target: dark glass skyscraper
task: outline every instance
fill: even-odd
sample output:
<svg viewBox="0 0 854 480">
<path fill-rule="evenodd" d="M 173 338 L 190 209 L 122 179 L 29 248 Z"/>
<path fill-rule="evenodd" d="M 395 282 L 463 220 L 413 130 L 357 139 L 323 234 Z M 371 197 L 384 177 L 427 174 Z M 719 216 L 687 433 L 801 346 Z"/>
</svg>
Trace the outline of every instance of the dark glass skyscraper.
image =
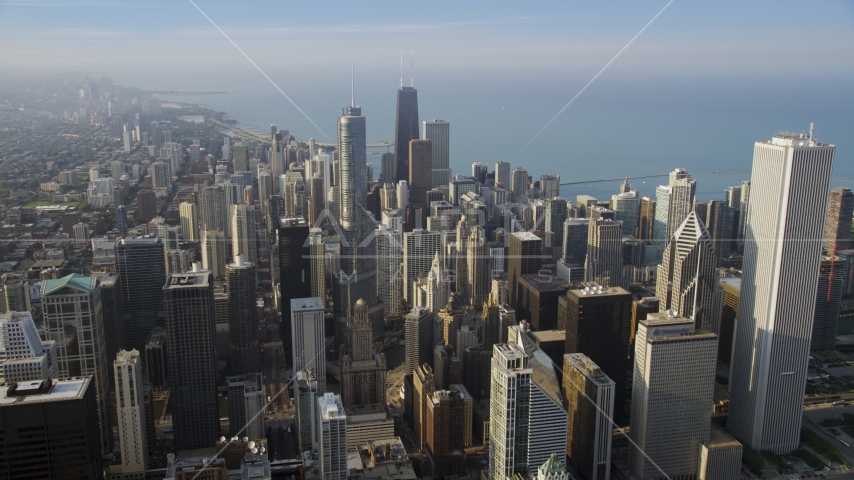
<svg viewBox="0 0 854 480">
<path fill-rule="evenodd" d="M 255 264 L 243 260 L 242 256 L 237 256 L 234 263 L 226 265 L 226 276 L 227 282 L 229 319 L 231 371 L 233 375 L 245 375 L 260 372 L 260 355 L 258 337 L 258 323 L 256 301 L 257 285 Z"/>
<path fill-rule="evenodd" d="M 290 301 L 295 298 L 311 298 L 311 250 L 308 242 L 309 228 L 303 218 L 295 217 L 277 219 L 278 231 L 279 258 L 280 272 L 280 303 L 282 310 L 282 318 L 280 328 L 280 336 L 282 340 L 285 359 L 293 359 Z"/>
<path fill-rule="evenodd" d="M 409 170 L 409 144 L 411 140 L 419 139 L 419 126 L 418 113 L 417 90 L 412 87 L 404 87 L 401 83 L 401 86 L 397 93 L 396 123 L 395 136 L 395 181 L 408 180 Z"/>
<path fill-rule="evenodd" d="M 157 326 L 164 326 L 165 317 L 163 300 L 162 285 L 166 278 L 163 243 L 158 238 L 129 238 L 120 240 L 116 246 L 116 268 L 120 278 L 121 299 L 124 311 L 125 348 L 144 351 L 150 332 Z"/>
</svg>

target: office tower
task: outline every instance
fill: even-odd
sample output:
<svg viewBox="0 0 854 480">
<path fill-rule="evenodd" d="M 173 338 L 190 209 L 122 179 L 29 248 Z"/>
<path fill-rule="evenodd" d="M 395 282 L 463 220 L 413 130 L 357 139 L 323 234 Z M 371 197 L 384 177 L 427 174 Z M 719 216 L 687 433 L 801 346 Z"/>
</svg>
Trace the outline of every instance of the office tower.
<svg viewBox="0 0 854 480">
<path fill-rule="evenodd" d="M 265 169 L 258 172 L 258 186 L 259 198 L 262 211 L 265 211 L 269 197 L 273 194 L 273 178 L 270 169 Z"/>
<path fill-rule="evenodd" d="M 258 336 L 258 324 L 256 300 L 257 290 L 257 271 L 255 263 L 247 262 L 241 255 L 236 255 L 234 263 L 226 265 L 226 274 L 228 301 L 228 316 L 230 343 L 230 354 L 231 374 L 236 375 L 245 375 L 260 372 L 260 354 Z"/>
<path fill-rule="evenodd" d="M 109 396 L 110 373 L 106 352 L 101 293 L 96 278 L 83 276 L 78 274 L 72 274 L 60 279 L 47 280 L 42 284 L 41 296 L 43 309 L 45 336 L 47 340 L 56 342 L 57 377 L 66 378 L 92 375 L 94 379 L 94 387 L 98 404 L 98 412 L 103 452 L 112 451 L 112 426 L 107 408 Z"/>
<path fill-rule="evenodd" d="M 409 190 L 408 181 L 398 181 L 396 187 L 396 192 L 397 206 L 396 208 L 404 212 L 409 203 Z"/>
<path fill-rule="evenodd" d="M 87 224 L 79 223 L 73 226 L 73 237 L 75 242 L 80 243 L 88 243 L 90 240 L 90 234 L 89 229 Z"/>
<path fill-rule="evenodd" d="M 538 273 L 542 265 L 542 259 L 543 243 L 542 239 L 529 232 L 522 231 L 520 232 L 514 232 L 509 235 L 508 274 L 509 304 L 515 308 L 517 300 L 517 294 L 518 284 L 522 275 Z"/>
<path fill-rule="evenodd" d="M 324 308 L 321 299 L 315 298 L 295 298 L 290 300 L 292 350 L 293 354 L 292 366 L 294 371 L 313 369 L 317 372 L 326 372 L 324 320 Z M 326 392 L 326 375 L 317 375 L 318 392 Z"/>
<path fill-rule="evenodd" d="M 296 418 L 299 438 L 299 447 L 302 452 L 319 449 L 318 443 L 317 424 L 319 417 L 317 413 L 317 402 L 319 395 L 316 377 L 313 368 L 305 371 L 299 371 L 294 375 L 296 388 L 295 405 Z"/>
<path fill-rule="evenodd" d="M 11 312 L 0 315 L 0 330 L 2 330 L 2 347 L 4 356 L 2 364 L 2 374 L 4 382 L 24 382 L 50 378 L 56 378 L 58 373 L 56 344 L 54 340 L 42 341 L 34 322 L 29 312 Z"/>
<path fill-rule="evenodd" d="M 491 370 L 489 479 L 502 479 L 513 478 L 515 474 L 525 472 L 527 468 L 527 443 L 529 432 L 530 412 L 531 408 L 530 397 L 532 371 L 528 362 L 528 356 L 520 346 L 514 343 L 496 344 L 493 351 Z"/>
<path fill-rule="evenodd" d="M 432 232 L 418 228 L 403 234 L 403 286 L 404 298 L 411 303 L 414 299 L 413 282 L 419 278 L 427 275 L 431 268 L 434 256 L 442 251 L 442 237 L 440 232 Z"/>
<path fill-rule="evenodd" d="M 698 479 L 703 480 L 709 480 L 738 478 L 741 474 L 743 451 L 743 446 L 737 441 L 712 422 L 710 426 L 709 440 L 703 444 L 700 454 L 700 461 Z"/>
<path fill-rule="evenodd" d="M 324 480 L 347 480 L 347 437 L 346 433 L 347 417 L 340 396 L 330 393 L 325 393 L 317 399 L 319 420 L 318 424 L 320 451 L 320 457 L 321 475 Z"/>
<path fill-rule="evenodd" d="M 647 318 L 638 322 L 635 340 L 635 363 L 632 390 L 631 438 L 638 448 L 629 448 L 629 469 L 638 478 L 655 478 L 665 474 L 671 478 L 694 478 L 698 470 L 701 445 L 708 441 L 717 353 L 717 335 L 705 330 L 695 329 L 693 319 L 661 313 L 650 313 Z"/>
<path fill-rule="evenodd" d="M 120 279 L 118 274 L 93 274 L 92 276 L 97 278 L 98 283 L 100 287 L 104 328 L 106 351 L 106 359 L 113 359 L 119 351 L 124 348 L 125 342 L 125 332 L 124 325 L 125 321 Z"/>
<path fill-rule="evenodd" d="M 8 479 L 19 480 L 38 478 L 72 478 L 103 479 L 101 440 L 98 427 L 99 419 L 94 380 L 91 376 L 63 380 L 48 379 L 22 383 L 0 385 L 0 422 L 3 426 L 3 435 L 0 439 L 0 448 L 5 453 L 0 459 L 0 468 Z"/>
<path fill-rule="evenodd" d="M 432 181 L 431 185 L 434 187 L 442 187 L 447 186 L 451 178 L 449 162 L 449 122 L 444 120 L 435 120 L 424 121 L 422 138 L 432 142 L 432 159 L 431 163 L 432 177 Z"/>
<path fill-rule="evenodd" d="M 175 449 L 179 451 L 212 447 L 220 435 L 217 389 L 217 361 L 215 351 L 215 316 L 213 298 L 213 286 L 210 272 L 202 270 L 198 264 L 194 264 L 193 271 L 180 274 L 169 274 L 162 289 L 166 312 L 166 321 L 168 366 Z"/>
<path fill-rule="evenodd" d="M 284 358 L 288 361 L 292 360 L 294 354 L 292 338 L 291 313 L 291 300 L 295 298 L 311 298 L 312 268 L 311 248 L 308 241 L 310 229 L 301 218 L 275 218 L 276 223 L 279 252 L 279 270 L 281 277 L 279 285 L 279 303 L 282 309 L 282 323 L 280 327 L 280 336 L 283 344 Z M 283 275 L 282 272 L 291 272 Z"/>
<path fill-rule="evenodd" d="M 668 241 L 693 209 L 694 198 L 696 187 L 696 182 L 685 169 L 677 168 L 670 175 L 669 184 L 657 187 L 656 193 L 655 216 L 653 226 L 653 242 L 658 250 L 658 256 L 660 260 Z"/>
<path fill-rule="evenodd" d="M 417 90 L 411 86 L 403 87 L 402 80 L 397 96 L 395 135 L 395 181 L 407 180 L 410 165 L 409 146 L 410 141 L 419 139 L 419 131 Z M 430 163 L 432 164 L 432 157 Z"/>
<path fill-rule="evenodd" d="M 372 327 L 368 313 L 369 305 L 363 300 L 359 298 L 354 307 L 354 315 L 350 329 L 350 353 L 341 356 L 341 395 L 344 406 L 348 407 L 352 406 L 377 404 L 386 405 L 386 366 L 385 353 L 374 354 Z"/>
<path fill-rule="evenodd" d="M 433 158 L 432 153 L 432 144 L 430 140 L 416 140 L 410 140 L 409 149 L 409 170 L 408 174 L 409 194 L 410 203 L 418 203 L 423 206 L 430 205 L 427 196 L 427 191 L 433 188 L 431 163 Z"/>
<path fill-rule="evenodd" d="M 304 214 L 304 209 L 306 193 L 306 184 L 301 172 L 290 171 L 280 178 L 282 185 L 281 191 L 285 202 L 285 210 L 284 214 L 287 216 L 296 216 Z"/>
<path fill-rule="evenodd" d="M 119 275 L 122 292 L 122 301 L 125 317 L 125 349 L 143 350 L 152 328 L 164 325 L 164 306 L 161 288 L 166 276 L 163 244 L 160 239 L 149 237 L 147 238 L 127 238 L 119 240 L 116 245 L 116 269 Z"/>
<path fill-rule="evenodd" d="M 2 302 L 3 312 L 29 312 L 31 308 L 29 289 L 29 283 L 24 275 L 17 273 L 5 273 L 0 278 L 0 282 L 2 282 Z"/>
<path fill-rule="evenodd" d="M 122 476 L 129 479 L 134 474 L 143 479 L 148 462 L 148 452 L 147 423 L 143 390 L 142 362 L 138 350 L 127 351 L 123 350 L 117 354 L 113 364 L 117 417 L 120 444 Z"/>
<path fill-rule="evenodd" d="M 252 263 L 257 263 L 257 243 L 255 223 L 255 209 L 254 205 L 239 204 L 241 205 L 231 205 L 232 252 L 235 256 L 239 255 L 243 256 L 246 261 Z"/>
<path fill-rule="evenodd" d="M 264 385 L 261 372 L 231 376 L 226 379 L 228 390 L 228 413 L 230 432 L 230 436 L 248 437 L 253 440 L 265 438 L 265 423 L 263 413 L 265 404 Z"/>
<path fill-rule="evenodd" d="M 157 327 L 152 331 L 145 348 L 145 361 L 148 384 L 156 390 L 162 390 L 168 388 L 168 378 L 167 341 L 165 328 Z"/>
<path fill-rule="evenodd" d="M 486 178 L 488 171 L 488 165 L 484 163 L 480 162 L 473 162 L 472 165 L 472 177 L 476 179 L 479 183 L 485 185 L 486 183 Z"/>
<path fill-rule="evenodd" d="M 632 367 L 631 349 L 632 321 L 632 294 L 620 287 L 603 288 L 595 284 L 577 284 L 567 292 L 566 297 L 559 299 L 558 330 L 566 331 L 566 343 L 565 354 L 580 353 L 585 354 L 605 372 L 615 383 L 614 408 L 615 419 L 621 422 L 626 416 L 627 392 L 628 380 Z"/>
<path fill-rule="evenodd" d="M 620 286 L 623 282 L 622 222 L 601 218 L 591 219 L 588 231 L 587 253 L 585 267 L 585 281 L 596 283 L 603 286 Z"/>
<path fill-rule="evenodd" d="M 434 314 L 429 309 L 422 307 L 415 307 L 405 316 L 404 331 L 405 340 L 406 366 L 406 375 L 411 374 L 418 366 L 432 361 L 433 348 L 436 344 L 433 335 Z"/>
<path fill-rule="evenodd" d="M 733 228 L 737 214 L 736 209 L 726 205 L 726 203 L 721 201 L 710 201 L 707 205 L 707 212 L 705 217 L 699 216 L 709 233 L 716 258 L 716 266 L 722 259 L 727 259 L 734 250 L 737 242 L 733 241 L 734 237 Z M 696 206 L 700 207 L 701 203 Z"/>
<path fill-rule="evenodd" d="M 716 334 L 719 332 L 720 312 L 720 298 L 718 294 L 718 274 L 716 268 L 717 260 L 710 234 L 693 210 L 687 217 L 666 246 L 656 279 L 656 296 L 660 299 L 660 312 L 672 311 L 680 316 L 694 319 L 697 328 L 710 331 Z"/>
<path fill-rule="evenodd" d="M 394 153 L 389 152 L 387 153 L 383 153 L 381 157 L 381 167 L 380 184 L 394 184 L 395 182 L 394 172 L 395 164 Z"/>
<path fill-rule="evenodd" d="M 735 326 L 738 314 L 741 288 L 741 277 L 728 276 L 720 278 L 720 285 L 722 289 L 722 295 L 720 325 L 718 361 L 729 366 L 731 362 L 732 350 L 734 343 Z"/>
<path fill-rule="evenodd" d="M 837 327 L 844 279 L 845 258 L 830 255 L 822 257 L 820 267 L 810 348 L 811 351 L 831 351 L 835 348 Z"/>
<path fill-rule="evenodd" d="M 730 383 L 731 403 L 728 425 L 733 434 L 756 450 L 770 450 L 778 454 L 787 453 L 798 446 L 811 334 L 821 257 L 821 237 L 827 209 L 827 196 L 833 163 L 834 146 L 819 143 L 804 136 L 778 136 L 755 145 L 749 209 L 746 220 L 742 285 Z"/>
<path fill-rule="evenodd" d="M 205 187 L 201 193 L 201 226 L 202 230 L 218 230 L 227 233 L 229 224 L 228 219 L 228 212 L 225 193 L 225 189 L 220 185 Z"/>
<path fill-rule="evenodd" d="M 585 478 L 592 480 L 610 480 L 611 449 L 614 407 L 615 383 L 588 357 L 581 353 L 565 354 L 563 368 L 563 389 L 566 395 L 568 420 L 566 454 L 580 471 Z"/>
<path fill-rule="evenodd" d="M 560 175 L 547 174 L 545 175 L 541 175 L 540 182 L 541 198 L 547 200 L 560 196 Z"/>
<path fill-rule="evenodd" d="M 513 201 L 517 202 L 517 203 L 526 201 L 529 187 L 529 176 L 527 170 L 520 167 L 512 171 L 510 190 L 513 196 Z"/>
<path fill-rule="evenodd" d="M 171 183 L 171 178 L 169 169 L 169 165 L 164 162 L 159 161 L 152 163 L 151 170 L 152 189 L 168 189 Z"/>
<path fill-rule="evenodd" d="M 137 194 L 137 218 L 142 222 L 148 222 L 158 215 L 156 195 L 154 191 L 150 189 L 140 189 Z"/>
<path fill-rule="evenodd" d="M 842 187 L 837 187 L 831 190 L 828 202 L 826 225 L 824 231 L 824 247 L 828 253 L 832 255 L 839 251 L 851 249 L 850 236 L 851 238 L 852 216 L 854 213 L 854 195 L 850 188 Z"/>
<path fill-rule="evenodd" d="M 430 464 L 433 475 L 439 476 L 458 475 L 463 475 L 467 474 L 465 448 L 470 448 L 472 444 L 471 439 L 473 403 L 472 397 L 462 384 L 453 384 L 444 389 L 438 389 L 428 396 L 426 403 L 426 446 L 427 460 Z"/>
<path fill-rule="evenodd" d="M 467 261 L 467 267 L 466 292 L 469 298 L 470 304 L 475 307 L 480 307 L 487 299 L 491 285 L 490 257 L 486 255 L 486 245 L 485 231 L 480 226 L 473 226 L 470 231 L 471 232 L 465 242 L 467 254 L 465 258 Z"/>
<path fill-rule="evenodd" d="M 403 291 L 402 276 L 402 240 L 400 232 L 388 229 L 385 225 L 378 225 L 375 235 L 377 267 L 377 297 L 385 307 L 386 316 L 395 316 L 400 314 L 402 310 L 401 304 Z"/>
<path fill-rule="evenodd" d="M 199 230 L 197 209 L 195 204 L 186 202 L 182 202 L 179 206 L 179 210 L 181 227 L 181 232 L 184 239 L 195 241 L 200 240 Z"/>
<path fill-rule="evenodd" d="M 522 275 L 518 283 L 517 292 L 517 303 L 516 312 L 520 319 L 527 319 L 533 329 L 537 331 L 554 330 L 557 325 L 559 298 L 564 296 L 568 288 L 567 284 L 549 275 L 543 276 L 530 274 Z"/>
<path fill-rule="evenodd" d="M 217 278 L 221 278 L 225 276 L 225 267 L 227 260 L 227 245 L 225 236 L 223 232 L 219 230 L 201 230 L 201 251 L 203 268 L 211 272 L 212 277 Z"/>
<path fill-rule="evenodd" d="M 589 233 L 590 221 L 585 218 L 568 218 L 564 223 L 564 236 L 562 248 L 561 260 L 568 265 L 582 266 L 586 263 L 587 253 L 587 245 Z"/>
<path fill-rule="evenodd" d="M 639 240 L 648 241 L 652 241 L 654 234 L 656 200 L 647 196 L 645 196 L 640 199 L 640 206 L 637 235 Z"/>
<path fill-rule="evenodd" d="M 451 384 L 462 383 L 462 365 L 461 361 L 454 351 L 453 347 L 440 344 L 434 347 L 433 354 L 433 369 L 435 385 L 437 389 L 448 389 Z"/>
<path fill-rule="evenodd" d="M 248 145 L 245 145 L 241 142 L 237 142 L 234 146 L 232 150 L 233 154 L 233 167 L 235 172 L 248 170 Z"/>
<path fill-rule="evenodd" d="M 552 233 L 554 241 L 554 248 L 555 254 L 562 252 L 562 248 L 564 240 L 564 224 L 567 219 L 568 212 L 566 199 L 558 197 L 554 197 L 548 199 L 544 202 L 545 206 L 543 231 Z"/>
<path fill-rule="evenodd" d="M 641 202 L 636 191 L 628 191 L 611 196 L 611 208 L 614 212 L 614 219 L 623 222 L 623 233 L 627 235 L 638 235 L 638 224 Z"/>
<path fill-rule="evenodd" d="M 125 166 L 123 162 L 119 160 L 114 161 L 110 162 L 111 172 L 112 177 L 116 182 L 120 181 L 122 177 L 126 172 Z"/>
<path fill-rule="evenodd" d="M 427 401 L 436 389 L 433 371 L 429 364 L 424 363 L 417 366 L 412 372 L 412 381 L 413 385 L 412 392 L 413 411 L 412 415 L 413 423 L 413 430 L 418 443 L 417 448 L 422 449 L 426 446 L 426 438 L 427 432 L 426 419 Z"/>
<path fill-rule="evenodd" d="M 307 213 L 308 219 L 312 226 L 320 227 L 325 216 L 326 204 L 324 182 L 324 178 L 322 178 L 318 172 L 309 179 L 308 185 L 310 193 L 310 201 Z"/>
<path fill-rule="evenodd" d="M 448 295 L 444 306 L 438 309 L 438 322 L 440 322 L 441 337 L 436 340 L 444 340 L 444 345 L 454 349 L 457 344 L 457 333 L 461 326 L 465 316 L 465 312 L 457 302 L 455 296 Z M 458 349 L 459 354 L 462 350 Z"/>
<path fill-rule="evenodd" d="M 507 190 L 511 190 L 511 177 L 510 164 L 507 162 L 501 161 L 495 163 L 495 186 Z"/>
</svg>

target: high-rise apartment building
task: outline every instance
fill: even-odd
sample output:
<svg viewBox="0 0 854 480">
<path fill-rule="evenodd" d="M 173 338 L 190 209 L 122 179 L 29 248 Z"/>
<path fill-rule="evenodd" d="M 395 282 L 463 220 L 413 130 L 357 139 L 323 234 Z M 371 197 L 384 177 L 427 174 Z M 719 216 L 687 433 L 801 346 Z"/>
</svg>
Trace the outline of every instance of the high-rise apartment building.
<svg viewBox="0 0 854 480">
<path fill-rule="evenodd" d="M 407 180 L 409 173 L 409 141 L 419 139 L 419 131 L 417 90 L 411 86 L 406 88 L 401 82 L 397 95 L 395 134 L 395 181 Z"/>
<path fill-rule="evenodd" d="M 500 161 L 495 163 L 495 186 L 507 190 L 511 190 L 511 167 L 509 162 Z"/>
<path fill-rule="evenodd" d="M 265 403 L 264 384 L 261 372 L 248 374 L 231 376 L 226 379 L 228 390 L 228 413 L 230 432 L 231 436 L 247 437 L 252 440 L 265 439 L 265 426 L 264 411 Z"/>
<path fill-rule="evenodd" d="M 490 479 L 511 479 L 517 473 L 525 472 L 528 467 L 527 451 L 530 421 L 531 401 L 530 395 L 533 372 L 529 364 L 528 357 L 520 346 L 515 343 L 494 345 L 491 372 L 490 418 L 490 442 L 488 471 Z"/>
<path fill-rule="evenodd" d="M 324 393 L 322 397 L 318 398 L 318 423 L 321 475 L 324 480 L 347 480 L 347 437 L 346 433 L 347 417 L 340 396 L 330 393 Z"/>
<path fill-rule="evenodd" d="M 196 241 L 200 239 L 197 209 L 195 204 L 187 202 L 182 202 L 179 206 L 179 210 L 181 226 L 181 232 L 184 239 Z"/>
<path fill-rule="evenodd" d="M 137 218 L 142 222 L 150 222 L 158 213 L 156 193 L 150 189 L 140 189 L 137 194 L 136 198 L 137 206 Z"/>
<path fill-rule="evenodd" d="M 742 285 L 730 383 L 731 400 L 728 425 L 732 434 L 758 451 L 769 450 L 778 454 L 789 452 L 799 446 L 803 400 L 821 257 L 821 242 L 827 209 L 827 201 L 835 146 L 820 143 L 803 135 L 795 136 L 776 135 L 770 141 L 756 142 L 750 190 L 750 205 L 746 220 Z"/>
<path fill-rule="evenodd" d="M 471 305 L 476 308 L 481 307 L 487 299 L 491 286 L 491 277 L 490 258 L 486 252 L 486 234 L 483 228 L 478 225 L 471 227 L 470 233 L 465 241 L 466 256 L 464 257 L 467 262 L 466 269 L 466 286 L 465 290 Z"/>
<path fill-rule="evenodd" d="M 231 206 L 232 250 L 234 256 L 240 255 L 244 257 L 245 261 L 252 263 L 257 263 L 258 259 L 257 250 L 257 243 L 255 221 L 255 209 L 254 205 L 239 204 Z"/>
<path fill-rule="evenodd" d="M 442 187 L 447 186 L 450 182 L 451 178 L 449 162 L 449 121 L 433 119 L 424 121 L 422 138 L 432 142 L 432 187 Z"/>
<path fill-rule="evenodd" d="M 342 401 L 345 407 L 376 404 L 386 405 L 386 379 L 387 367 L 384 353 L 374 353 L 372 328 L 370 319 L 368 315 L 369 306 L 364 300 L 359 299 L 354 307 L 354 315 L 350 329 L 350 352 L 341 356 L 341 393 Z"/>
<path fill-rule="evenodd" d="M 148 460 L 148 451 L 147 424 L 143 388 L 142 362 L 138 350 L 127 351 L 123 350 L 117 354 L 113 366 L 117 414 L 117 424 L 119 435 L 121 456 L 122 478 L 135 478 L 144 479 Z"/>
<path fill-rule="evenodd" d="M 664 475 L 674 478 L 693 478 L 698 471 L 701 446 L 709 440 L 717 351 L 717 335 L 708 331 L 695 329 L 693 319 L 661 313 L 650 313 L 646 319 L 638 322 L 635 340 L 635 363 L 632 390 L 631 438 L 638 447 L 629 449 L 629 469 L 638 478 L 655 478 Z"/>
<path fill-rule="evenodd" d="M 692 211 L 685 219 L 666 246 L 656 279 L 656 296 L 660 299 L 660 312 L 673 311 L 680 316 L 694 319 L 697 328 L 710 331 L 716 334 L 720 331 L 720 305 L 722 292 L 719 288 L 716 253 L 710 234 L 696 213 Z"/>
<path fill-rule="evenodd" d="M 824 230 L 824 247 L 828 253 L 832 255 L 839 251 L 851 249 L 851 240 L 852 216 L 854 216 L 854 194 L 850 188 L 842 187 L 837 187 L 831 190 L 828 202 L 826 226 Z"/>
<path fill-rule="evenodd" d="M 405 317 L 404 329 L 406 360 L 406 375 L 410 374 L 420 365 L 432 363 L 433 348 L 436 344 L 433 334 L 434 320 L 435 316 L 432 311 L 424 307 L 414 307 Z"/>
<path fill-rule="evenodd" d="M 530 186 L 529 175 L 527 170 L 521 167 L 519 167 L 512 171 L 510 182 L 510 190 L 512 193 L 514 202 L 521 203 L 527 201 L 527 194 Z"/>
<path fill-rule="evenodd" d="M 167 352 L 174 439 L 176 451 L 212 447 L 220 435 L 217 389 L 217 362 L 215 348 L 215 315 L 213 297 L 213 285 L 210 272 L 202 270 L 199 264 L 194 264 L 193 271 L 180 274 L 169 274 L 162 289 L 166 312 Z"/>
<path fill-rule="evenodd" d="M 563 389 L 566 396 L 568 423 L 567 429 L 566 454 L 588 480 L 606 480 L 610 479 L 612 433 L 614 426 L 612 422 L 614 405 L 615 383 L 586 355 L 579 353 L 565 354 L 563 368 Z"/>
<path fill-rule="evenodd" d="M 302 452 L 306 451 L 319 449 L 317 426 L 319 419 L 317 411 L 319 393 L 314 369 L 310 369 L 305 371 L 300 371 L 295 374 L 295 404 L 296 418 L 299 437 L 299 447 Z"/>
<path fill-rule="evenodd" d="M 98 406 L 98 413 L 104 452 L 112 451 L 112 426 L 107 408 L 109 401 L 110 367 L 107 358 L 100 289 L 96 278 L 83 276 L 78 274 L 72 274 L 60 279 L 46 280 L 42 286 L 41 296 L 44 319 L 45 336 L 47 340 L 56 342 L 57 374 L 59 378 L 68 378 L 92 375 Z"/>
<path fill-rule="evenodd" d="M 558 329 L 566 331 L 566 341 L 565 354 L 582 353 L 595 363 L 615 382 L 614 397 L 614 418 L 619 422 L 626 418 L 627 392 L 632 366 L 631 348 L 632 322 L 632 294 L 620 287 L 611 287 L 605 288 L 595 284 L 582 284 L 574 284 L 565 297 L 559 298 Z"/>
<path fill-rule="evenodd" d="M 509 294 L 509 304 L 515 308 L 517 300 L 517 294 L 518 284 L 522 275 L 538 273 L 542 265 L 543 258 L 542 254 L 543 250 L 543 242 L 541 238 L 529 232 L 521 231 L 509 234 L 508 271 L 507 275 Z"/>
<path fill-rule="evenodd" d="M 638 233 L 638 224 L 640 213 L 641 202 L 636 191 L 631 190 L 626 192 L 622 192 L 611 197 L 610 208 L 614 213 L 614 219 L 623 222 L 623 234 L 636 236 Z"/>
<path fill-rule="evenodd" d="M 102 448 L 98 425 L 99 419 L 94 380 L 91 376 L 62 380 L 50 379 L 0 385 L 0 422 L 3 426 L 3 434 L 0 438 L 0 448 L 4 453 L 0 458 L 0 469 L 9 480 L 27 480 L 35 478 L 70 478 L 103 479 Z"/>
<path fill-rule="evenodd" d="M 201 230 L 201 244 L 202 264 L 204 269 L 209 270 L 214 278 L 223 278 L 226 272 L 225 267 L 227 263 L 228 245 L 225 235 L 221 230 Z"/>
<path fill-rule="evenodd" d="M 412 407 L 413 430 L 419 443 L 417 446 L 420 450 L 426 447 L 427 435 L 426 414 L 427 416 L 427 403 L 436 389 L 434 374 L 430 365 L 425 363 L 418 366 L 413 370 L 412 375 L 413 392 L 412 401 L 413 409 Z"/>
<path fill-rule="evenodd" d="M 23 274 L 17 273 L 7 273 L 0 276 L 0 281 L 2 289 L 2 312 L 29 312 L 31 307 L 29 291 L 29 283 L 27 279 Z"/>
<path fill-rule="evenodd" d="M 544 200 L 552 199 L 560 196 L 560 175 L 547 174 L 545 175 L 541 175 L 540 182 L 541 198 L 546 199 Z"/>
<path fill-rule="evenodd" d="M 437 389 L 448 389 L 451 384 L 458 383 L 462 383 L 462 363 L 459 357 L 455 353 L 453 347 L 441 344 L 434 347 L 433 362 L 433 368 L 435 385 Z"/>
<path fill-rule="evenodd" d="M 279 304 L 282 310 L 282 324 L 280 328 L 280 335 L 282 340 L 285 359 L 289 361 L 293 358 L 293 350 L 291 318 L 291 300 L 297 298 L 311 298 L 312 274 L 312 258 L 311 249 L 308 239 L 310 229 L 303 219 L 296 217 L 289 218 L 276 218 L 279 258 L 270 260 L 279 262 L 280 281 L 279 286 Z"/>
<path fill-rule="evenodd" d="M 402 309 L 401 304 L 403 293 L 403 261 L 402 256 L 403 250 L 402 237 L 400 232 L 389 228 L 385 225 L 378 225 L 375 235 L 377 270 L 377 298 L 384 304 L 386 316 L 395 316 L 400 314 Z"/>
<path fill-rule="evenodd" d="M 441 232 L 432 232 L 418 228 L 403 234 L 403 286 L 404 298 L 411 303 L 414 299 L 413 282 L 419 278 L 427 275 L 431 268 L 433 259 L 438 252 L 441 256 L 442 242 Z"/>
<path fill-rule="evenodd" d="M 467 473 L 465 449 L 471 447 L 473 399 L 462 384 L 452 384 L 446 389 L 438 389 L 428 396 L 426 403 L 426 445 L 427 459 L 431 466 L 433 474 L 437 476 L 463 475 Z"/>
<path fill-rule="evenodd" d="M 3 382 L 23 382 L 57 377 L 58 371 L 56 349 L 56 342 L 52 340 L 42 341 L 31 315 L 29 312 L 11 312 L 0 315 L 0 330 L 2 330 L 2 344 L 4 355 L 2 366 Z"/>
<path fill-rule="evenodd" d="M 316 372 L 326 372 L 324 320 L 324 309 L 321 298 L 295 298 L 290 300 L 291 325 L 292 329 L 292 346 L 293 356 L 292 363 L 294 371 L 312 369 Z M 318 392 L 326 392 L 326 375 L 317 375 Z"/>
<path fill-rule="evenodd" d="M 225 189 L 220 185 L 212 185 L 204 188 L 201 193 L 201 230 L 218 230 L 224 232 L 229 232 L 229 221 L 228 217 L 229 213 Z"/>
<path fill-rule="evenodd" d="M 846 262 L 844 258 L 832 255 L 823 256 L 821 260 L 813 325 L 810 348 L 811 351 L 831 351 L 835 348 L 837 327 L 838 323 L 841 297 L 843 292 L 844 272 Z"/>
<path fill-rule="evenodd" d="M 433 187 L 432 178 L 432 142 L 429 140 L 421 140 L 415 139 L 410 141 L 409 146 L 409 170 L 407 179 L 409 183 L 409 199 L 410 203 L 418 203 L 423 206 L 430 205 L 426 194 Z M 424 227 L 424 225 L 419 225 L 419 227 Z"/>
<path fill-rule="evenodd" d="M 645 196 L 640 199 L 640 205 L 637 235 L 638 239 L 645 241 L 652 241 L 654 234 L 656 200 L 647 196 Z"/>
<path fill-rule="evenodd" d="M 623 284 L 623 246 L 622 242 L 623 234 L 623 225 L 621 221 L 617 221 L 601 218 L 590 219 L 588 230 L 587 255 L 584 270 L 585 281 L 596 283 L 603 286 L 619 286 Z"/>
<path fill-rule="evenodd" d="M 150 332 L 157 326 L 164 326 L 165 315 L 162 286 L 166 279 L 164 249 L 162 240 L 152 237 L 125 238 L 118 241 L 115 246 L 116 256 L 116 270 L 120 277 L 121 293 L 124 312 L 125 349 L 144 350 Z"/>
<path fill-rule="evenodd" d="M 226 265 L 226 283 L 228 298 L 228 315 L 230 346 L 230 355 L 231 373 L 235 375 L 246 375 L 261 372 L 258 333 L 258 323 L 256 298 L 257 292 L 257 270 L 255 264 L 248 262 L 240 255 L 236 255 L 234 263 Z"/>
</svg>

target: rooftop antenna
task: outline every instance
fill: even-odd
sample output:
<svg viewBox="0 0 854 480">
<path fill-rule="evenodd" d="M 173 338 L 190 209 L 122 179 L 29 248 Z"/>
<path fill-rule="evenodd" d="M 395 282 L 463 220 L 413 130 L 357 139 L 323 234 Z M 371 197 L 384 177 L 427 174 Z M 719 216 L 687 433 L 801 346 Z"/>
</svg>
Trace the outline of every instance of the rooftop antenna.
<svg viewBox="0 0 854 480">
<path fill-rule="evenodd" d="M 809 137 L 809 141 L 810 145 L 811 145 L 813 141 L 813 136 L 814 124 L 812 121 L 810 124 Z"/>
<path fill-rule="evenodd" d="M 400 53 L 400 87 L 402 90 L 403 86 L 402 65 L 402 50 Z"/>
<path fill-rule="evenodd" d="M 411 64 L 411 87 L 415 88 L 414 87 L 414 51 L 412 51 Z"/>
<path fill-rule="evenodd" d="M 352 66 L 351 69 L 351 107 L 355 107 L 354 92 L 354 66 Z"/>
</svg>

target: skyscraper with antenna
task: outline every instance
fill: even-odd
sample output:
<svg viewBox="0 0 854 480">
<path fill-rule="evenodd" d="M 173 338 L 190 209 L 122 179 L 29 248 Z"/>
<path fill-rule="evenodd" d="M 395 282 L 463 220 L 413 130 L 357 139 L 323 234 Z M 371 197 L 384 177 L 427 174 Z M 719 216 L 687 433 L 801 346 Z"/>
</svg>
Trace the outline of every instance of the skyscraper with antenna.
<svg viewBox="0 0 854 480">
<path fill-rule="evenodd" d="M 401 72 L 400 85 L 397 96 L 395 139 L 395 181 L 408 180 L 409 168 L 409 142 L 414 139 L 419 139 L 419 129 L 417 91 L 414 87 L 414 53 L 413 56 L 410 84 L 409 88 L 403 85 L 402 62 L 401 56 Z"/>
</svg>

